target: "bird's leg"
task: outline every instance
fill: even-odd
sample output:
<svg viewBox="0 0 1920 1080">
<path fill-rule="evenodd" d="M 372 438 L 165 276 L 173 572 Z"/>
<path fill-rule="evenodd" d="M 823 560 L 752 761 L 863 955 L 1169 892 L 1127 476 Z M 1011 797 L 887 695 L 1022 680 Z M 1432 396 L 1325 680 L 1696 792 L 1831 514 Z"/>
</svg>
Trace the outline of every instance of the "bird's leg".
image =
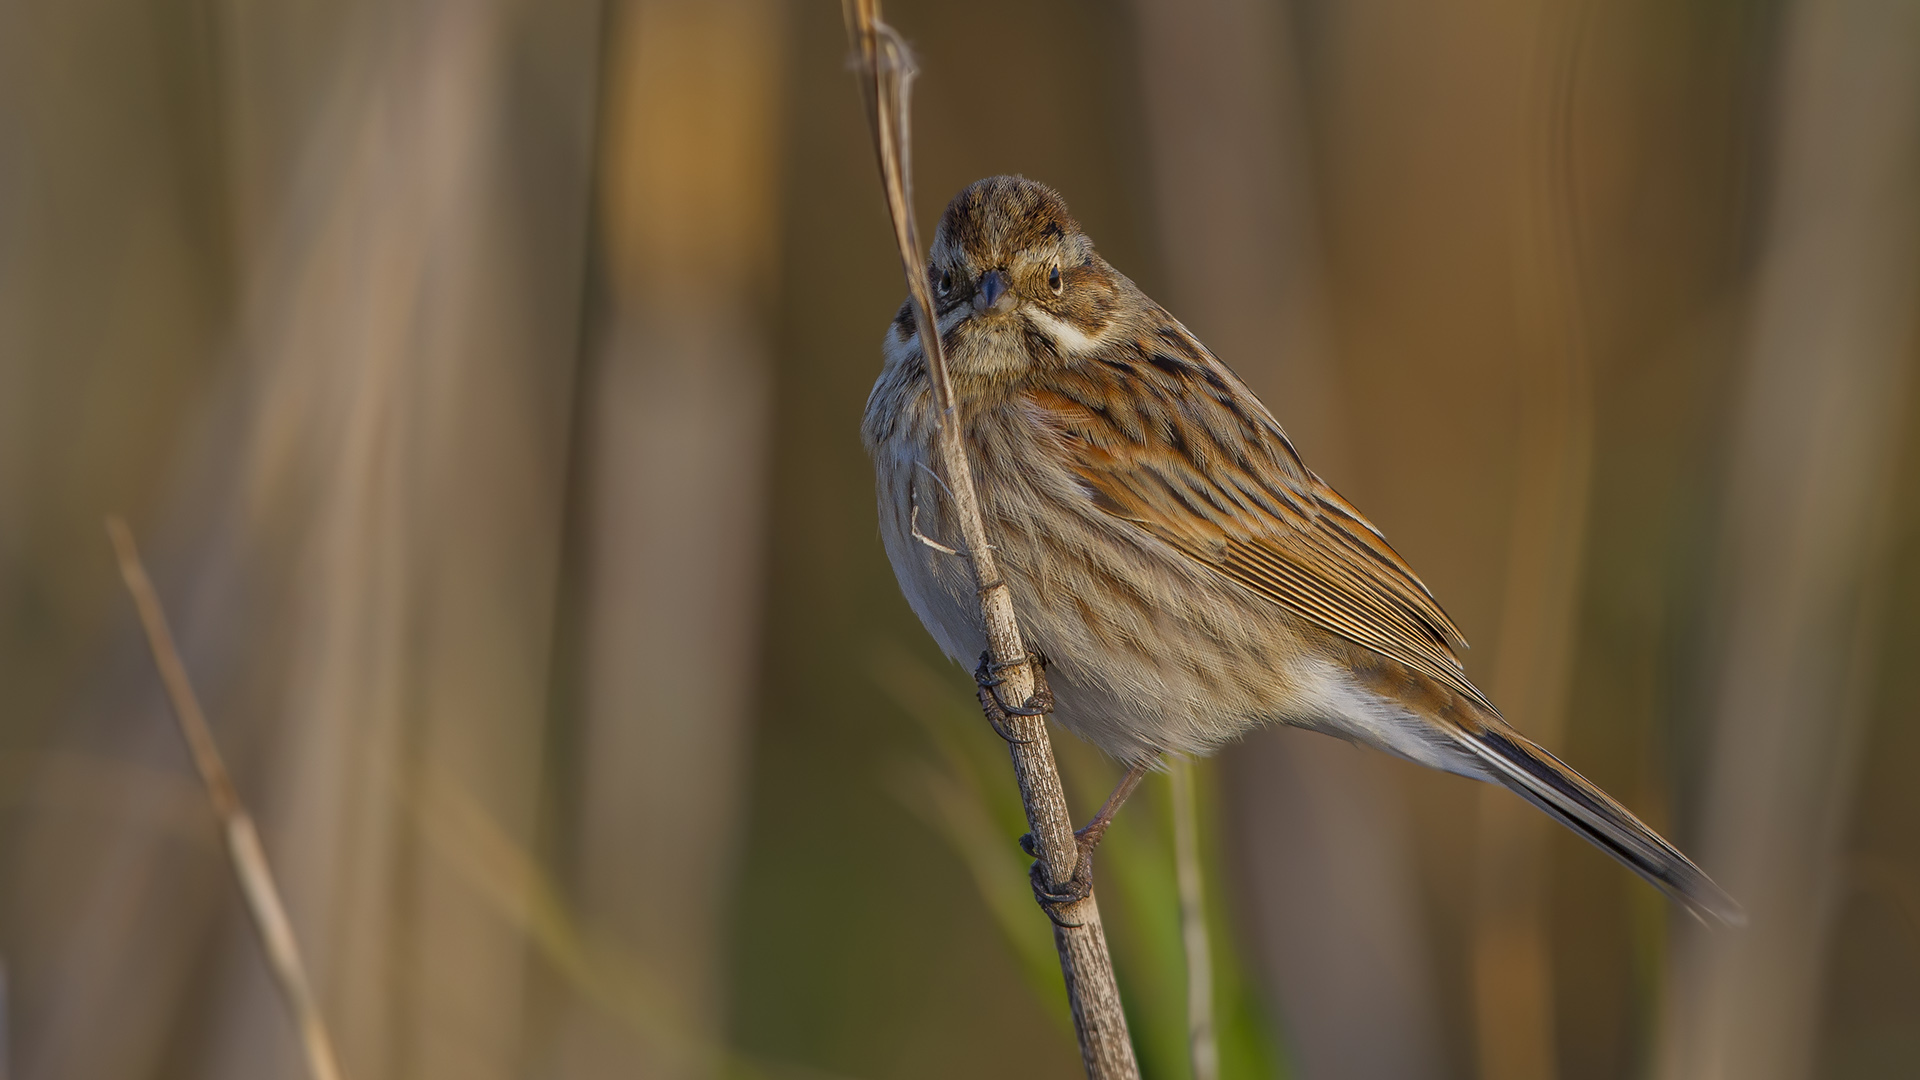
<svg viewBox="0 0 1920 1080">
<path fill-rule="evenodd" d="M 981 706 L 990 726 L 1009 743 L 1023 744 L 1028 741 L 1015 735 L 1008 723 L 1012 717 L 1044 716 L 1052 711 L 1055 703 L 1044 673 L 1049 661 L 1037 650 L 1027 658 L 1011 664 L 996 663 L 990 653 L 984 653 L 975 674 Z M 1062 909 L 1085 898 L 1092 892 L 1092 852 L 1103 838 L 1119 808 L 1137 788 L 1159 756 L 1155 754 L 1131 765 L 1092 820 L 1074 834 L 1077 849 L 1075 866 L 1069 880 L 1056 891 L 1044 877 L 1037 861 L 1029 871 L 1037 902 L 1056 925 L 1073 925 L 1062 921 Z M 1035 689 L 1024 704 L 1010 707 L 999 695 L 999 687 L 1005 683 L 1004 672 L 1031 662 Z M 1021 836 L 1021 848 L 1030 856 L 1037 857 L 1037 846 L 1031 833 Z"/>
<path fill-rule="evenodd" d="M 1120 780 L 1098 812 L 1087 824 L 1074 833 L 1083 853 L 1089 854 L 1100 843 L 1118 810 L 1137 788 L 1158 759 L 1158 753 L 1130 767 Z M 1028 855 L 1037 857 L 1037 849 L 1032 833 L 1023 835 L 1018 842 Z"/>
<path fill-rule="evenodd" d="M 1089 851 L 1100 842 L 1120 807 L 1135 791 L 1158 759 L 1158 753 L 1131 766 L 1115 787 L 1092 820 L 1075 833 L 1084 850 Z"/>
<path fill-rule="evenodd" d="M 1052 711 L 1054 706 L 1053 696 L 1044 674 L 1048 662 L 1045 656 L 1036 650 L 1028 658 L 1009 664 L 1000 664 L 994 661 L 990 653 L 983 653 L 980 664 L 975 673 L 980 703 L 986 718 L 997 734 L 1010 743 L 1023 744 L 1029 740 L 1015 736 L 1008 725 L 1009 718 L 1043 716 Z M 1034 690 L 1025 703 L 1018 706 L 1007 705 L 999 696 L 998 688 L 1005 683 L 1004 672 L 1028 663 L 1032 664 Z"/>
<path fill-rule="evenodd" d="M 1062 922 L 1061 909 L 1090 895 L 1092 890 L 1092 852 L 1104 836 L 1118 810 L 1137 788 L 1158 758 L 1157 754 L 1131 765 L 1091 821 L 1074 833 L 1077 849 L 1076 864 L 1068 882 L 1058 889 L 1052 888 L 1042 875 L 1038 861 L 1029 869 L 1036 900 L 1052 921 L 1061 926 L 1078 925 Z M 1020 837 L 1021 848 L 1030 856 L 1038 857 L 1037 845 L 1031 832 Z"/>
</svg>

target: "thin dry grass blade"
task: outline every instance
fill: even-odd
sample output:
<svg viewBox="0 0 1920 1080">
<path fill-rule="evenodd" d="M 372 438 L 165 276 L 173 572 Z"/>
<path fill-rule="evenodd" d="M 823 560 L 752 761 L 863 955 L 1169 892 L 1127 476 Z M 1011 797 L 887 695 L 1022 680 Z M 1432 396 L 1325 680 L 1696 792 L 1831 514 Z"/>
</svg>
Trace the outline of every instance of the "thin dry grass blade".
<svg viewBox="0 0 1920 1080">
<path fill-rule="evenodd" d="M 300 1032 L 310 1072 L 316 1080 L 341 1080 L 342 1073 L 288 918 L 251 817 L 239 799 L 176 646 L 159 599 L 146 572 L 127 524 L 116 516 L 105 522 L 123 578 L 135 605 L 156 666 L 174 714 L 220 823 L 230 861 L 274 978 Z"/>
<path fill-rule="evenodd" d="M 912 79 L 918 74 L 910 51 L 895 30 L 880 18 L 878 0 L 846 0 L 845 12 L 861 61 L 861 84 L 890 217 L 914 309 L 917 329 L 927 356 L 937 401 L 944 413 L 953 407 L 952 389 L 942 342 L 935 329 L 934 308 L 925 275 L 912 207 L 909 104 Z"/>
</svg>

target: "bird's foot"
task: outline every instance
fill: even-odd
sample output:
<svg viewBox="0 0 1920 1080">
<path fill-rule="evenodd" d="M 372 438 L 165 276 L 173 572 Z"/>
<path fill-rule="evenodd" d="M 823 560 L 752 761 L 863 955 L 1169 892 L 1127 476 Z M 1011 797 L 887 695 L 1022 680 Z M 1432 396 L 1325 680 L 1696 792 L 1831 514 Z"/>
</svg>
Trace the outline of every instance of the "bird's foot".
<svg viewBox="0 0 1920 1080">
<path fill-rule="evenodd" d="M 1030 868 L 1030 879 L 1036 902 L 1055 925 L 1068 928 L 1083 925 L 1066 917 L 1065 910 L 1091 895 L 1093 890 L 1092 855 L 1100 837 L 1086 835 L 1086 829 L 1075 833 L 1076 857 L 1074 869 L 1068 880 L 1055 887 L 1049 882 L 1038 860 Z M 1030 855 L 1038 855 L 1030 833 L 1021 837 L 1021 847 Z"/>
<path fill-rule="evenodd" d="M 1157 755 L 1130 767 L 1094 818 L 1074 833 L 1077 850 L 1075 868 L 1068 881 L 1058 889 L 1051 888 L 1041 872 L 1040 863 L 1034 863 L 1029 872 L 1037 902 L 1056 925 L 1069 926 L 1080 925 L 1064 921 L 1061 913 L 1064 908 L 1090 895 L 1092 890 L 1092 853 L 1103 838 L 1119 808 L 1133 792 L 1157 759 Z M 1038 846 L 1033 834 L 1029 832 L 1018 839 L 1022 850 L 1031 857 L 1038 858 Z"/>
<path fill-rule="evenodd" d="M 984 653 L 975 674 L 980 703 L 986 718 L 997 734 L 1010 743 L 1022 744 L 1030 740 L 1016 736 L 1009 726 L 1010 718 L 1044 716 L 1054 709 L 1053 695 L 1045 677 L 1048 661 L 1044 655 L 1036 650 L 1026 658 L 1013 663 L 1001 664 L 994 661 L 990 653 Z M 1004 672 L 1030 664 L 1035 688 L 1023 704 L 1017 706 L 1009 705 L 1000 698 L 999 689 L 1006 681 Z"/>
</svg>

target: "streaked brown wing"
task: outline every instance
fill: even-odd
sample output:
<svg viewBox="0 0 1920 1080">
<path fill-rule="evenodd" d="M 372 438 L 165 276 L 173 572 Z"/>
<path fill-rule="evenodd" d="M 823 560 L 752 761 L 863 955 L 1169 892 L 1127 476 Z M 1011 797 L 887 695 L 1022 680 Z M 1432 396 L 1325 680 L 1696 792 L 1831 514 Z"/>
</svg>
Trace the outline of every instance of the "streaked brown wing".
<svg viewBox="0 0 1920 1080">
<path fill-rule="evenodd" d="M 1175 325 L 1162 330 L 1148 351 L 1093 360 L 1053 375 L 1026 395 L 1039 420 L 1057 432 L 1094 503 L 1314 625 L 1401 662 L 1492 710 L 1492 706 L 1466 678 L 1455 651 L 1466 642 L 1417 576 L 1356 509 L 1304 467 L 1275 420 L 1235 376 Z"/>
</svg>

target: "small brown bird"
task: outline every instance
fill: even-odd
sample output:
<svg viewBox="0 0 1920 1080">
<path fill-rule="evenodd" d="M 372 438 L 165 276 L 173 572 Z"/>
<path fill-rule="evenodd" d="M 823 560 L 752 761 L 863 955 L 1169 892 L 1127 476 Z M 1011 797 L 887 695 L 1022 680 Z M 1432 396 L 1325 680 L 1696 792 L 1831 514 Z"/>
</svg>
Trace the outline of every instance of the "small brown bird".
<svg viewBox="0 0 1920 1080">
<path fill-rule="evenodd" d="M 1307 469 L 1270 411 L 1179 322 L 1098 256 L 1057 192 L 1021 177 L 997 176 L 970 185 L 944 211 L 927 269 L 966 448 L 977 474 L 983 513 L 1028 642 L 1045 656 L 1058 722 L 1132 767 L 1092 835 L 1161 753 L 1206 755 L 1258 725 L 1281 723 L 1318 730 L 1438 769 L 1505 785 L 1700 915 L 1738 924 L 1741 908 L 1690 860 L 1604 792 L 1513 729 L 1466 676 L 1456 654 L 1464 639 L 1415 574 L 1360 512 Z M 876 464 L 882 537 L 905 597 L 944 651 L 964 663 L 982 655 L 986 642 L 975 590 L 935 467 L 933 396 L 910 305 L 903 305 L 884 340 L 885 365 L 868 401 L 862 437 Z"/>
</svg>

